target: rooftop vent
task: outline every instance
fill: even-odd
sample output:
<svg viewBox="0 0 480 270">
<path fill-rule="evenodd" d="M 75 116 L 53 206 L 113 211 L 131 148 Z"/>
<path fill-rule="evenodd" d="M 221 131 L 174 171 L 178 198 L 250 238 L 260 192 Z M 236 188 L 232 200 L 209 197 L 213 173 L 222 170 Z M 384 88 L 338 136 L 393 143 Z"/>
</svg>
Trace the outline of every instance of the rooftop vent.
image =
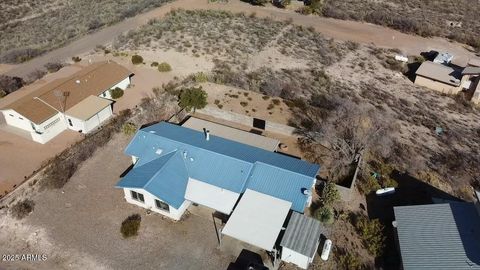
<svg viewBox="0 0 480 270">
<path fill-rule="evenodd" d="M 302 194 L 309 196 L 311 195 L 311 191 L 309 189 L 303 188 L 302 189 Z"/>
<path fill-rule="evenodd" d="M 79 80 L 74 81 L 77 83 L 75 84 L 80 84 L 82 82 Z"/>
<path fill-rule="evenodd" d="M 210 131 L 205 128 L 202 130 L 204 130 L 205 140 L 208 141 L 209 141 L 210 137 Z"/>
</svg>

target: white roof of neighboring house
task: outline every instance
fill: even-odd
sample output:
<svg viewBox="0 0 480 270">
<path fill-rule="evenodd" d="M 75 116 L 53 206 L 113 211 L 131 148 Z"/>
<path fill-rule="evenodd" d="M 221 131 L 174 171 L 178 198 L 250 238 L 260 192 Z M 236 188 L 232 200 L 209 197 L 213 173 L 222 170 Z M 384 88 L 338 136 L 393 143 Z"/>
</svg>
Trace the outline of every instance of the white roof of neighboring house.
<svg viewBox="0 0 480 270">
<path fill-rule="evenodd" d="M 424 77 L 454 86 L 460 86 L 460 73 L 453 68 L 442 64 L 435 63 L 428 61 L 424 61 L 417 70 L 416 75 Z"/>
<path fill-rule="evenodd" d="M 262 193 L 247 189 L 222 231 L 222 233 L 229 236 L 268 251 L 272 251 L 290 209 L 291 203 Z"/>
<path fill-rule="evenodd" d="M 264 149 L 270 151 L 275 151 L 279 143 L 279 140 L 274 139 L 263 136 L 246 131 L 234 128 L 216 123 L 193 117 L 190 117 L 182 126 L 199 131 L 204 131 L 204 128 L 210 131 L 210 134 L 232 140 L 249 145 Z"/>
<path fill-rule="evenodd" d="M 79 119 L 84 121 L 89 119 L 96 114 L 108 106 L 113 103 L 113 101 L 95 96 L 91 95 L 74 106 L 65 112 L 66 115 Z"/>
</svg>

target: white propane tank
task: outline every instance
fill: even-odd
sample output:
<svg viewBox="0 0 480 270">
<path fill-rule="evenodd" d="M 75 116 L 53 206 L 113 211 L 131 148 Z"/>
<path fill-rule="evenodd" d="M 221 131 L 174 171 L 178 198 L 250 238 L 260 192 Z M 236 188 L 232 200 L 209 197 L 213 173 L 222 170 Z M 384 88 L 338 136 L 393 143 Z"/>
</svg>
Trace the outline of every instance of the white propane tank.
<svg viewBox="0 0 480 270">
<path fill-rule="evenodd" d="M 321 258 L 323 261 L 327 261 L 331 250 L 332 245 L 332 241 L 328 239 L 327 239 L 324 244 L 323 249 L 321 254 Z"/>
</svg>

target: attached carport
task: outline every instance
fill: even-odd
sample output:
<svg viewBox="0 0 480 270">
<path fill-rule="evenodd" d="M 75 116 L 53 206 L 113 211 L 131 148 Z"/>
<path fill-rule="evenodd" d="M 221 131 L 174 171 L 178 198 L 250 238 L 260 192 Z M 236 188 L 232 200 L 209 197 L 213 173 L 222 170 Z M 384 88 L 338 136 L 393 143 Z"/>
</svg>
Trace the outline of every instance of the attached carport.
<svg viewBox="0 0 480 270">
<path fill-rule="evenodd" d="M 292 204 L 290 202 L 283 200 L 248 189 L 247 189 L 237 205 L 222 231 L 222 234 L 236 239 L 262 249 L 269 252 L 275 251 L 275 244 L 286 219 Z"/>
</svg>

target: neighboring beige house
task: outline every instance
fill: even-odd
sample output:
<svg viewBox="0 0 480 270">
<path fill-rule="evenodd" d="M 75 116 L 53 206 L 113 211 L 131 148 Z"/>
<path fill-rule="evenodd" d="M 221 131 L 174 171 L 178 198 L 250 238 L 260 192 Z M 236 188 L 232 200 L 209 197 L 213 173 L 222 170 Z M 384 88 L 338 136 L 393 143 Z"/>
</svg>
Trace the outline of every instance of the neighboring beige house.
<svg viewBox="0 0 480 270">
<path fill-rule="evenodd" d="M 421 65 L 416 72 L 415 84 L 429 88 L 443 93 L 452 94 L 456 94 L 462 90 L 462 85 L 465 81 L 465 77 L 462 77 L 461 71 L 449 66 L 443 64 L 426 61 L 421 64 Z"/>
<path fill-rule="evenodd" d="M 34 141 L 44 144 L 66 129 L 71 129 L 83 133 L 87 133 L 93 130 L 112 115 L 112 102 L 110 95 L 110 89 L 119 88 L 125 90 L 130 83 L 131 72 L 122 66 L 112 61 L 105 61 L 91 64 L 67 78 L 55 80 L 15 101 L 1 108 L 6 123 L 9 127 L 27 135 Z"/>
</svg>

